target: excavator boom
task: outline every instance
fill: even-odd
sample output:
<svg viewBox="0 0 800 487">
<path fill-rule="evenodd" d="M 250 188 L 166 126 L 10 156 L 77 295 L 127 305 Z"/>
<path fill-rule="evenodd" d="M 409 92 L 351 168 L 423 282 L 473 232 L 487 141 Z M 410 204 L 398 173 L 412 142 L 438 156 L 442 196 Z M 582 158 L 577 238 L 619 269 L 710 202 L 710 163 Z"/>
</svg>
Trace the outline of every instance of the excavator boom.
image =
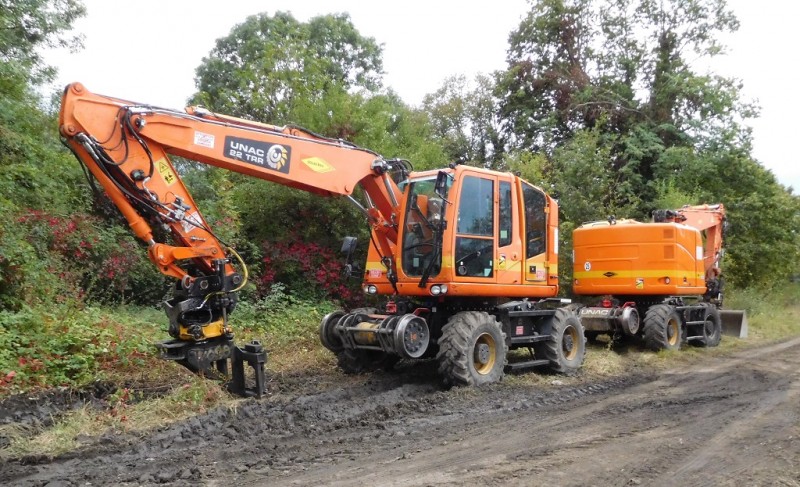
<svg viewBox="0 0 800 487">
<path fill-rule="evenodd" d="M 236 292 L 245 285 L 247 274 L 237 254 L 213 234 L 170 160 L 172 154 L 324 196 L 343 196 L 356 203 L 371 224 L 377 245 L 390 264 L 397 237 L 396 218 L 400 191 L 389 175 L 390 163 L 377 154 L 344 141 L 326 138 L 297 127 L 268 125 L 215 114 L 199 108 L 191 108 L 184 112 L 149 106 L 91 93 L 77 82 L 65 88 L 60 115 L 60 130 L 66 144 L 89 170 L 124 216 L 136 236 L 147 244 L 149 257 L 162 273 L 178 280 L 174 297 L 164 303 L 170 322 L 169 333 L 174 339 L 160 344 L 163 357 L 176 360 L 194 370 L 204 370 L 213 365 L 220 367 L 236 351 L 232 344 L 233 334 L 227 320 L 236 303 Z M 359 184 L 368 196 L 368 205 L 359 204 L 351 194 Z M 154 226 L 168 229 L 172 242 L 157 242 Z"/>
</svg>

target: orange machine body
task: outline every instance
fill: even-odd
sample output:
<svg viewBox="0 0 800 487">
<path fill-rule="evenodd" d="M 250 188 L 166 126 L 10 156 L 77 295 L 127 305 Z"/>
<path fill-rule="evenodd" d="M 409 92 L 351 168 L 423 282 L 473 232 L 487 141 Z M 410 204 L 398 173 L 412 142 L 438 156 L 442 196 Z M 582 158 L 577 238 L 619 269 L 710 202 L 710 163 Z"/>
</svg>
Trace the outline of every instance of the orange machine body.
<svg viewBox="0 0 800 487">
<path fill-rule="evenodd" d="M 558 295 L 558 203 L 542 191 L 512 174 L 460 165 L 445 171 L 452 176 L 452 185 L 449 190 L 449 204 L 445 205 L 444 220 L 448 222 L 442 236 L 442 262 L 440 271 L 432 276 L 423 288 L 419 286 L 419 270 L 421 266 L 415 259 L 422 261 L 432 247 L 421 247 L 414 251 L 404 251 L 407 246 L 396 252 L 398 273 L 397 294 L 412 296 L 430 296 L 430 287 L 447 283 L 449 297 L 539 298 L 552 297 Z M 401 236 L 408 235 L 415 223 L 415 213 L 409 206 L 416 204 L 422 214 L 430 214 L 436 196 L 419 194 L 413 201 L 408 191 L 404 191 L 401 201 L 399 228 Z M 394 290 L 386 276 L 387 269 L 381 262 L 380 254 L 375 246 L 370 246 L 364 278 L 364 286 L 376 285 L 379 294 L 393 294 Z M 487 249 L 479 269 L 462 259 L 465 253 L 458 250 L 469 244 Z M 465 214 L 473 214 L 483 208 L 487 209 L 485 232 L 461 225 L 466 219 Z M 423 182 L 434 180 L 439 171 L 412 173 L 412 181 Z M 473 192 L 477 182 L 483 187 L 489 188 L 485 202 L 476 202 L 477 195 Z M 538 224 L 541 228 L 535 239 L 526 238 Z M 423 238 L 432 237 L 428 232 Z"/>
<path fill-rule="evenodd" d="M 573 232 L 574 268 L 573 292 L 578 295 L 698 295 L 706 292 L 706 284 L 704 262 L 704 242 L 700 231 L 684 224 L 672 222 L 658 223 L 642 223 L 630 220 L 624 220 L 616 223 L 600 222 L 585 224 Z"/>
<path fill-rule="evenodd" d="M 235 390 L 244 391 L 243 361 L 261 369 L 254 394 L 263 394 L 263 351 L 260 346 L 234 347 L 232 328 L 227 324 L 248 275 L 242 259 L 216 237 L 169 158 L 178 156 L 322 196 L 348 198 L 371 226 L 371 240 L 362 282 L 365 293 L 389 297 L 382 309 L 339 311 L 327 315 L 320 324 L 320 341 L 336 355 L 344 371 L 359 371 L 389 357 L 417 358 L 437 352 L 444 381 L 466 385 L 497 381 L 505 369 L 507 349 L 525 347 L 534 351 L 534 357 L 516 368 L 547 365 L 559 372 L 576 370 L 582 364 L 584 351 L 580 323 L 572 311 L 559 307 L 558 290 L 558 205 L 549 195 L 512 174 L 456 164 L 442 170 L 414 172 L 407 160 L 387 158 L 343 140 L 327 138 L 299 127 L 258 123 L 191 107 L 184 113 L 92 93 L 77 82 L 65 88 L 59 119 L 62 138 L 120 210 L 137 237 L 147 244 L 148 256 L 161 272 L 178 280 L 170 298 L 164 302 L 171 339 L 158 344 L 164 358 L 177 361 L 195 371 L 226 370 L 228 358 L 234 365 Z M 354 239 L 348 237 L 346 273 L 353 272 Z M 168 229 L 171 238 L 153 230 L 154 226 Z"/>
</svg>

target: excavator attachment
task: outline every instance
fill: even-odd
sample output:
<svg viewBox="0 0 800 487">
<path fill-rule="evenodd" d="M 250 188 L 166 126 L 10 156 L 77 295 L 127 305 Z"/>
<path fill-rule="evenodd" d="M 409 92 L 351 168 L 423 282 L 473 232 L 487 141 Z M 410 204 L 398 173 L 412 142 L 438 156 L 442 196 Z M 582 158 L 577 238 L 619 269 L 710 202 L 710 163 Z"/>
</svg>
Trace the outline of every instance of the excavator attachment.
<svg viewBox="0 0 800 487">
<path fill-rule="evenodd" d="M 744 310 L 720 310 L 720 314 L 722 329 L 722 334 L 739 338 L 747 338 L 748 334 L 748 323 L 746 313 Z"/>
</svg>

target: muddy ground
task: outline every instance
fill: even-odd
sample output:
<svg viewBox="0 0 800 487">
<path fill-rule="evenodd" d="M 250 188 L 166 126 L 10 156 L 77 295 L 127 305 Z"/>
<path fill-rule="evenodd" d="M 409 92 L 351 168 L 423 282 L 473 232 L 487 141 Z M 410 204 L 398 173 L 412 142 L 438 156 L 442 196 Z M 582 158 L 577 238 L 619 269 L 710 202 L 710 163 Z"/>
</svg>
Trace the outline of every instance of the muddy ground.
<svg viewBox="0 0 800 487">
<path fill-rule="evenodd" d="M 0 484 L 29 486 L 140 485 L 454 485 L 800 485 L 800 339 L 735 353 L 727 357 L 703 357 L 691 372 L 680 366 L 664 372 L 639 373 L 598 383 L 583 377 L 560 386 L 559 376 L 547 377 L 555 385 L 532 388 L 515 379 L 480 389 L 441 389 L 435 376 L 433 363 L 401 367 L 396 372 L 349 378 L 333 373 L 328 376 L 299 375 L 271 383 L 270 398 L 242 401 L 234 411 L 218 410 L 146 435 L 108 435 L 92 440 L 78 451 L 54 459 L 30 457 L 0 463 Z M 5 421 L 30 421 L 36 407 L 14 416 L 7 403 Z"/>
</svg>

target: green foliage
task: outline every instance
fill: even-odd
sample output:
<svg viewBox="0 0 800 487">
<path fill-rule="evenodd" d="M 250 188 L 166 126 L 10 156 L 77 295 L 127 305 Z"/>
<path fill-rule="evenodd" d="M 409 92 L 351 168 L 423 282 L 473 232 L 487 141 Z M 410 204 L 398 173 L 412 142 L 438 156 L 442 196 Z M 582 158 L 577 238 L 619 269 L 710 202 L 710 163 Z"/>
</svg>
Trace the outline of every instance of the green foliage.
<svg viewBox="0 0 800 487">
<path fill-rule="evenodd" d="M 24 70 L 26 80 L 36 84 L 51 80 L 55 73 L 53 69 L 43 63 L 40 52 L 41 47 L 64 47 L 75 49 L 81 46 L 81 38 L 77 36 L 70 36 L 68 32 L 76 20 L 85 14 L 85 8 L 80 0 L 0 0 L 0 62 L 7 68 Z M 7 92 L 6 80 L 14 79 L 0 76 L 3 81 L 0 87 L 0 92 Z"/>
<path fill-rule="evenodd" d="M 237 307 L 236 318 L 237 328 L 244 331 L 247 335 L 266 336 L 268 345 L 279 347 L 292 343 L 308 346 L 318 344 L 318 327 L 321 320 L 325 315 L 337 309 L 336 305 L 330 302 L 305 299 L 296 296 L 288 291 L 286 286 L 280 283 L 273 285 L 269 293 L 259 300 L 249 301 L 241 301 Z"/>
<path fill-rule="evenodd" d="M 747 312 L 749 334 L 747 338 L 757 340 L 778 340 L 800 335 L 800 284 L 793 282 L 771 287 L 750 287 L 746 289 L 734 289 L 729 291 L 726 296 L 726 309 L 743 310 Z"/>
<path fill-rule="evenodd" d="M 497 167 L 502 160 L 506 142 L 497 117 L 497 100 L 493 94 L 493 87 L 491 79 L 482 75 L 476 76 L 474 89 L 462 75 L 449 77 L 438 90 L 423 99 L 423 108 L 427 113 L 433 128 L 433 135 L 442 145 L 449 159 L 453 161 L 460 159 L 468 160 L 484 167 Z"/>
<path fill-rule="evenodd" d="M 97 309 L 51 304 L 35 308 L 26 307 L 16 312 L 0 311 L 0 392 L 17 392 L 35 387 L 58 386 L 81 386 L 100 378 L 109 371 L 129 367 L 140 367 L 153 352 L 151 342 L 156 334 L 156 326 L 148 319 L 153 317 L 151 313 L 143 313 L 144 310 L 120 310 L 113 312 Z"/>
<path fill-rule="evenodd" d="M 226 114 L 245 116 L 259 121 L 292 120 L 295 102 L 317 103 L 332 93 L 360 90 L 372 91 L 379 87 L 382 68 L 381 47 L 371 38 L 363 37 L 354 27 L 347 14 L 340 14 L 315 17 L 306 23 L 298 22 L 290 13 L 279 12 L 272 16 L 262 14 L 251 16 L 243 23 L 236 26 L 228 36 L 217 40 L 216 46 L 197 70 L 196 80 L 199 91 L 193 98 L 193 103 L 199 103 Z"/>
<path fill-rule="evenodd" d="M 9 249 L 0 262 L 0 271 L 4 277 L 4 286 L 0 288 L 0 299 L 10 306 L 45 304 L 49 302 L 81 302 L 85 300 L 110 303 L 122 303 L 132 300 L 141 303 L 155 303 L 163 296 L 165 289 L 162 278 L 126 228 L 104 222 L 101 218 L 78 212 L 68 216 L 61 216 L 39 210 L 31 210 L 18 216 L 12 226 L 14 232 L 6 243 L 4 235 L 0 236 L 0 248 Z"/>
<path fill-rule="evenodd" d="M 289 13 L 278 13 L 273 16 L 265 14 L 250 17 L 217 42 L 216 47 L 197 70 L 198 93 L 192 99 L 215 111 L 273 124 L 293 123 L 325 136 L 349 141 L 390 157 L 399 157 L 413 161 L 417 169 L 439 166 L 447 161 L 441 146 L 431 139 L 431 130 L 424 113 L 410 109 L 391 91 L 381 92 L 381 49 L 373 39 L 360 36 L 347 15 L 330 15 L 313 18 L 307 23 L 298 22 Z M 213 170 L 199 169 L 184 171 L 201 208 L 210 215 L 209 220 L 234 231 L 223 236 L 245 250 L 244 256 L 258 276 L 271 276 L 271 270 L 260 265 L 265 257 L 278 266 L 287 264 L 261 250 L 263 241 L 266 248 L 282 248 L 296 240 L 317 244 L 326 249 L 338 249 L 344 235 L 358 236 L 361 242 L 369 242 L 369 234 L 362 215 L 346 200 L 323 200 L 319 196 L 245 176 Z M 295 293 L 309 287 L 303 274 L 282 270 L 282 281 Z"/>
<path fill-rule="evenodd" d="M 731 223 L 724 266 L 729 281 L 741 286 L 757 285 L 784 280 L 800 266 L 798 251 L 798 197 L 787 192 L 750 155 L 750 131 L 741 123 L 757 114 L 754 106 L 740 98 L 740 82 L 692 70 L 694 60 L 721 54 L 720 35 L 738 29 L 738 22 L 722 0 L 663 1 L 639 0 L 546 0 L 534 3 L 528 15 L 511 35 L 507 70 L 496 74 L 495 92 L 501 100 L 499 110 L 511 152 L 540 152 L 545 159 L 535 164 L 548 188 L 559 195 L 563 221 L 578 223 L 611 215 L 648 220 L 653 209 L 674 208 L 693 203 L 725 203 Z M 509 159 L 516 170 L 527 158 L 514 153 Z"/>
</svg>

